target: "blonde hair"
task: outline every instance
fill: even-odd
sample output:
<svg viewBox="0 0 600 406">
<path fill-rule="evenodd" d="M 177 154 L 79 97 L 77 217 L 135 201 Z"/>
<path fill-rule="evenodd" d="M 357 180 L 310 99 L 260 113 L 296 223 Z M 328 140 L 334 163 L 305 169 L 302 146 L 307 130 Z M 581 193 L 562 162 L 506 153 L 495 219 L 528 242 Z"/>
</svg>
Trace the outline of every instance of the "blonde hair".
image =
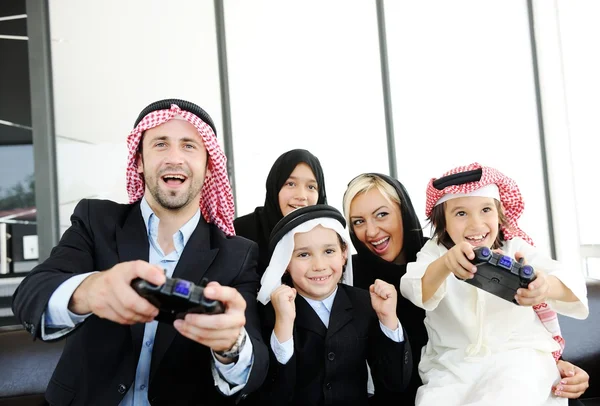
<svg viewBox="0 0 600 406">
<path fill-rule="evenodd" d="M 366 173 L 358 176 L 349 183 L 346 191 L 343 197 L 343 206 L 344 214 L 346 218 L 349 230 L 352 232 L 353 228 L 350 218 L 350 206 L 352 202 L 357 195 L 366 193 L 375 188 L 380 192 L 383 197 L 391 203 L 397 203 L 401 208 L 401 201 L 397 192 L 394 187 L 377 175 Z"/>
</svg>

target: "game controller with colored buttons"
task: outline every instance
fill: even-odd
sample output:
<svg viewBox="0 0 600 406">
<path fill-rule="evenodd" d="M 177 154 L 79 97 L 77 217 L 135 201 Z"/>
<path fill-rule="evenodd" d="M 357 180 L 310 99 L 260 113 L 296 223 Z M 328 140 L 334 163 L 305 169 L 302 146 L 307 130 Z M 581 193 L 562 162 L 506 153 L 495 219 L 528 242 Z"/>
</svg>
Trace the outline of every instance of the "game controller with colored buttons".
<svg viewBox="0 0 600 406">
<path fill-rule="evenodd" d="M 468 283 L 472 285 L 513 303 L 518 304 L 514 299 L 516 292 L 519 288 L 527 288 L 530 283 L 535 280 L 536 276 L 533 268 L 529 265 L 525 265 L 506 255 L 496 253 L 486 247 L 474 247 L 475 257 L 471 262 L 477 267 L 477 271 L 472 279 L 464 280 Z"/>
</svg>

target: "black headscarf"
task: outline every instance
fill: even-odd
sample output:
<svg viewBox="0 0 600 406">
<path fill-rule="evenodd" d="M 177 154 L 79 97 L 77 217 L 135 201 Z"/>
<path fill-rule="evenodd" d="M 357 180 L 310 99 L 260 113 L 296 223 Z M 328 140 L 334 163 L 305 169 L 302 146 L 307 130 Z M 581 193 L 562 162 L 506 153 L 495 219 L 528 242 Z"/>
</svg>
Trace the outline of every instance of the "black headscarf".
<svg viewBox="0 0 600 406">
<path fill-rule="evenodd" d="M 380 279 L 395 286 L 399 293 L 401 277 L 406 274 L 406 263 L 416 261 L 416 256 L 427 240 L 423 235 L 422 228 L 407 191 L 399 181 L 389 176 L 376 173 L 369 173 L 365 175 L 380 178 L 395 189 L 400 199 L 401 212 L 404 234 L 402 251 L 405 256 L 405 264 L 396 264 L 383 259 L 374 253 L 356 237 L 351 223 L 348 224 L 351 240 L 357 252 L 352 258 L 354 286 L 367 289 L 376 279 Z M 414 405 L 414 399 L 418 387 L 422 384 L 418 372 L 418 364 L 420 360 L 421 348 L 426 345 L 428 338 L 424 323 L 425 311 L 417 307 L 399 294 L 397 305 L 397 315 L 406 331 L 411 344 L 414 365 L 410 384 L 403 394 L 389 393 L 383 385 L 376 383 L 376 393 L 372 404 L 388 404 L 391 399 L 398 404 Z"/>
<path fill-rule="evenodd" d="M 317 204 L 327 204 L 323 170 L 318 158 L 308 151 L 303 149 L 295 149 L 284 153 L 275 161 L 268 175 L 266 183 L 266 194 L 264 206 L 257 207 L 254 212 L 235 220 L 234 225 L 237 235 L 250 239 L 258 243 L 259 247 L 259 258 L 258 271 L 261 276 L 270 261 L 268 249 L 270 235 L 277 222 L 283 218 L 279 203 L 278 195 L 281 189 L 298 164 L 305 163 L 311 168 L 318 185 L 318 197 Z"/>
</svg>

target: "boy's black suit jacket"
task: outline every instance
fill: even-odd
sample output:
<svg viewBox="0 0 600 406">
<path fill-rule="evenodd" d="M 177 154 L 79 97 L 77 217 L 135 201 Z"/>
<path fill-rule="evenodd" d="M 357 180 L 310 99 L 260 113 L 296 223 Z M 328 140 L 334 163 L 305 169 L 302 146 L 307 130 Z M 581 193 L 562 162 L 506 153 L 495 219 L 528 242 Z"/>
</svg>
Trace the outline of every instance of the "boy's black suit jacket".
<svg viewBox="0 0 600 406">
<path fill-rule="evenodd" d="M 268 342 L 275 323 L 275 315 L 271 303 L 261 309 L 264 313 L 263 338 L 267 343 L 271 357 L 269 373 L 264 385 L 254 397 L 273 405 L 368 405 L 366 359 L 375 379 L 392 392 L 401 392 L 409 384 L 412 367 L 412 356 L 407 334 L 404 330 L 404 342 L 396 343 L 385 336 L 381 329 L 378 319 L 372 307 L 368 291 L 338 283 L 338 288 L 330 314 L 328 329 L 313 309 L 303 297 L 296 295 L 296 317 L 294 331 L 294 355 L 284 366 L 278 362 Z"/>
<path fill-rule="evenodd" d="M 237 289 L 246 300 L 246 328 L 254 350 L 254 360 L 247 385 L 233 397 L 226 398 L 216 389 L 211 371 L 211 356 L 210 349 L 182 336 L 171 326 L 159 323 L 153 348 L 148 395 L 151 405 L 208 405 L 242 399 L 261 385 L 268 370 L 268 349 L 262 341 L 256 303 L 256 293 L 260 282 L 256 273 L 257 251 L 256 244 L 240 237 L 227 237 L 215 226 L 207 223 L 201 218 L 197 227 L 188 241 L 172 276 L 199 283 L 203 277 Z M 82 200 L 77 206 L 71 218 L 72 224 L 52 251 L 50 257 L 28 274 L 13 296 L 13 312 L 35 338 L 41 338 L 41 319 L 51 295 L 62 282 L 77 274 L 106 270 L 121 262 L 136 260 L 149 260 L 149 242 L 139 203 L 127 205 L 104 200 Z M 52 405 L 118 405 L 133 382 L 141 349 L 144 325 L 123 325 L 92 315 L 67 336 L 64 350 L 47 388 L 46 397 Z"/>
</svg>

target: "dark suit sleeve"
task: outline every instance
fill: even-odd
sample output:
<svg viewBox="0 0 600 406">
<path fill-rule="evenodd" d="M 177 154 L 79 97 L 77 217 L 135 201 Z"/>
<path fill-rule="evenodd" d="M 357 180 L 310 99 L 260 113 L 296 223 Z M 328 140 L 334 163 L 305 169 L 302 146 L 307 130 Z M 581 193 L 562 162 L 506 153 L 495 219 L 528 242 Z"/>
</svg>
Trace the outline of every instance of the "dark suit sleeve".
<svg viewBox="0 0 600 406">
<path fill-rule="evenodd" d="M 259 286 L 259 278 L 256 269 L 258 254 L 258 248 L 256 243 L 250 244 L 241 269 L 231 286 L 237 289 L 244 298 L 246 302 L 246 309 L 245 313 L 246 321 L 245 328 L 252 343 L 254 357 L 252 367 L 246 384 L 239 394 L 238 399 L 244 399 L 248 394 L 257 390 L 262 384 L 267 374 L 269 363 L 269 356 L 266 344 L 264 342 L 261 335 L 261 325 L 258 313 L 257 297 L 257 293 Z"/>
<path fill-rule="evenodd" d="M 410 381 L 412 369 L 412 356 L 411 349 L 407 333 L 403 330 L 404 338 L 403 342 L 397 343 L 387 337 L 382 331 L 376 315 L 371 325 L 371 331 L 369 337 L 369 363 L 372 373 L 375 386 L 375 391 L 377 394 L 377 387 L 382 385 L 388 390 L 394 392 L 401 392 L 405 390 Z"/>
<path fill-rule="evenodd" d="M 285 365 L 280 363 L 276 358 L 269 346 L 270 360 L 270 366 L 268 376 L 263 386 L 259 391 L 259 395 L 260 403 L 272 405 L 288 405 L 294 397 L 294 392 L 296 385 L 296 356 L 295 352 Z"/>
<path fill-rule="evenodd" d="M 275 323 L 275 314 L 271 302 L 265 306 L 259 305 L 259 313 L 261 317 L 262 327 L 262 335 L 268 349 L 270 360 L 268 374 L 264 383 L 252 399 L 257 401 L 253 403 L 275 405 L 289 405 L 294 396 L 294 390 L 296 383 L 296 353 L 293 354 L 286 364 L 281 364 L 277 359 L 270 345 L 270 339 Z"/>
<path fill-rule="evenodd" d="M 63 235 L 59 243 L 51 252 L 50 257 L 33 269 L 20 284 L 13 295 L 12 302 L 12 309 L 18 321 L 23 324 L 30 333 L 36 338 L 41 338 L 41 319 L 50 298 L 54 292 L 61 284 L 74 275 L 94 271 L 94 260 L 93 239 L 89 226 L 89 200 L 82 200 L 76 207 L 71 219 L 72 225 Z"/>
</svg>

